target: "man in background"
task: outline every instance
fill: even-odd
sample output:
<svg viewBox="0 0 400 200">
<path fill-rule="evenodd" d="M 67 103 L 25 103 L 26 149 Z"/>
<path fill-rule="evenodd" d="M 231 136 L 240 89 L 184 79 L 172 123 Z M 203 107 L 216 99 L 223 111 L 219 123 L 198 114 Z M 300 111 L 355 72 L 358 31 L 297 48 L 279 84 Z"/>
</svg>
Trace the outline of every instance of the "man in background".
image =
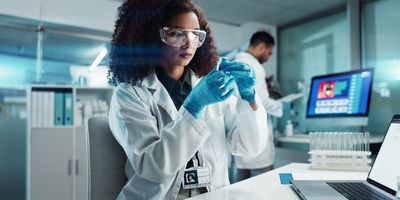
<svg viewBox="0 0 400 200">
<path fill-rule="evenodd" d="M 241 62 L 246 63 L 254 69 L 256 76 L 256 80 L 257 82 L 255 88 L 256 92 L 259 96 L 268 114 L 275 117 L 281 117 L 283 113 L 282 103 L 274 100 L 269 97 L 267 86 L 265 79 L 265 71 L 262 64 L 268 61 L 269 58 L 272 54 L 275 43 L 274 39 L 267 31 L 258 31 L 252 35 L 249 46 L 247 50 L 236 55 L 235 60 Z M 273 140 L 273 128 L 270 116 L 268 116 L 268 137 L 268 143 L 262 153 L 258 157 L 249 158 L 234 156 L 234 160 L 237 169 L 235 178 L 234 179 L 235 182 L 249 178 L 271 170 L 273 166 L 275 154 L 275 150 Z"/>
</svg>

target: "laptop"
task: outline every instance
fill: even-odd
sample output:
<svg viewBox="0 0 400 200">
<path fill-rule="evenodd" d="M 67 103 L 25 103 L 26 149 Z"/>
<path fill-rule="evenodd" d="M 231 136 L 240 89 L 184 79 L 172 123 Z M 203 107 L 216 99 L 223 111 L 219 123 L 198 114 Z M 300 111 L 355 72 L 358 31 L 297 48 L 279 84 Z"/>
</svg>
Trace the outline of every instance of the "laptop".
<svg viewBox="0 0 400 200">
<path fill-rule="evenodd" d="M 369 199 L 373 200 L 378 199 L 396 199 L 395 195 L 398 188 L 397 176 L 400 176 L 400 159 L 399 155 L 400 149 L 400 115 L 394 115 L 387 131 L 381 147 L 374 163 L 368 174 L 367 180 L 363 181 L 362 180 L 356 181 L 344 181 L 326 180 L 322 181 L 306 180 L 292 180 L 292 187 L 302 199 L 313 200 L 327 200 L 333 199 L 337 200 L 354 199 Z"/>
</svg>

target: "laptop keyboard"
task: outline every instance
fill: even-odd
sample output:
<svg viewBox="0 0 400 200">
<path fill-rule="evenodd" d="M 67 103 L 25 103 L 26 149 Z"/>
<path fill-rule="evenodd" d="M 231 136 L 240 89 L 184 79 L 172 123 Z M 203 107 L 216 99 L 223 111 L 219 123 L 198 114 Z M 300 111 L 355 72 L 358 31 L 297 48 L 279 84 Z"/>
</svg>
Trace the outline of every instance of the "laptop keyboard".
<svg viewBox="0 0 400 200">
<path fill-rule="evenodd" d="M 333 188 L 338 192 L 340 193 L 348 199 L 351 200 L 389 200 L 392 198 L 389 198 L 380 193 L 367 185 L 360 182 L 327 182 L 327 184 Z"/>
</svg>

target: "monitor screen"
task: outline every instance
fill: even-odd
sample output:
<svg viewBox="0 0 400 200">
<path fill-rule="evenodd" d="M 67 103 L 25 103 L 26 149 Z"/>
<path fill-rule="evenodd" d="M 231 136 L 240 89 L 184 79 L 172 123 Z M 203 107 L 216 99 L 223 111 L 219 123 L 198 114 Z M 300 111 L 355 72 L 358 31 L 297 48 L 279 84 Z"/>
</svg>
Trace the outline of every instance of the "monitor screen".
<svg viewBox="0 0 400 200">
<path fill-rule="evenodd" d="M 400 152 L 400 115 L 395 115 L 392 120 L 390 124 L 378 154 L 375 161 L 369 174 L 368 179 L 373 181 L 392 190 L 393 192 L 397 190 L 397 184 L 396 176 L 400 176 L 400 159 L 395 159 L 398 155 L 399 150 Z"/>
<path fill-rule="evenodd" d="M 311 83 L 306 115 L 308 117 L 327 117 L 360 116 L 368 116 L 370 98 L 373 76 L 373 69 L 364 69 L 362 70 L 352 71 L 341 73 L 313 77 Z"/>
</svg>

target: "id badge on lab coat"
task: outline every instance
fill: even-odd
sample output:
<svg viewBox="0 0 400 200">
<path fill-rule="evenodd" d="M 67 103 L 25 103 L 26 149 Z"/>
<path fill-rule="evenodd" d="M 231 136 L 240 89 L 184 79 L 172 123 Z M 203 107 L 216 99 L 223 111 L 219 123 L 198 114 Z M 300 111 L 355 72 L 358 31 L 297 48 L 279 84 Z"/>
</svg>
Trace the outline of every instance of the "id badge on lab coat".
<svg viewBox="0 0 400 200">
<path fill-rule="evenodd" d="M 183 179 L 182 181 L 183 185 L 183 189 L 189 189 L 202 187 L 206 187 L 210 186 L 211 182 L 210 175 L 210 171 L 208 167 L 202 167 L 198 166 L 200 167 L 194 167 L 186 169 L 185 168 Z"/>
</svg>

